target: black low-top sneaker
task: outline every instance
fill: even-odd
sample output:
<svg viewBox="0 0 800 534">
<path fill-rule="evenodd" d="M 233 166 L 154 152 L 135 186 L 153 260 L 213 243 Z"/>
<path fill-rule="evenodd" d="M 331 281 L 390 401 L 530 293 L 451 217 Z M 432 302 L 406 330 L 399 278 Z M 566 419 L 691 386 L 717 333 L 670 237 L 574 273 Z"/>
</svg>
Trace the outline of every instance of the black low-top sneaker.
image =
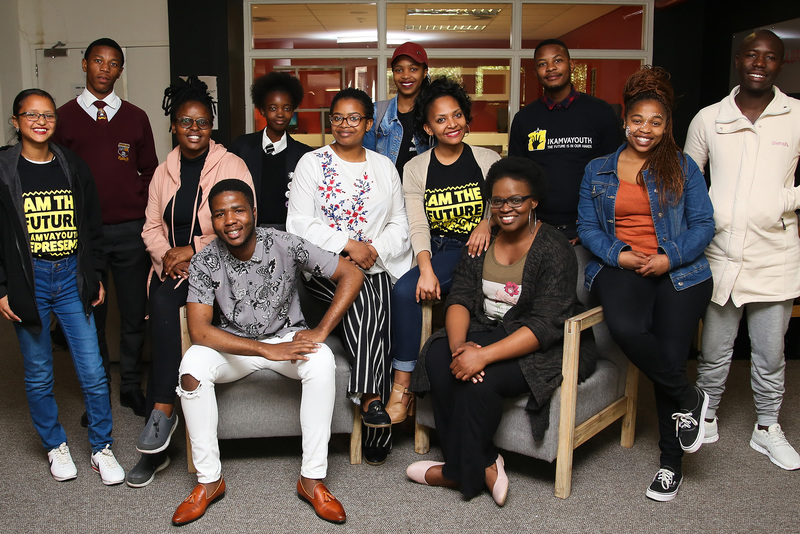
<svg viewBox="0 0 800 534">
<path fill-rule="evenodd" d="M 659 469 L 646 492 L 646 496 L 651 499 L 661 502 L 671 501 L 675 497 L 682 482 L 682 474 L 677 474 L 670 468 L 666 466 Z"/>
<path fill-rule="evenodd" d="M 391 427 L 392 423 L 389 415 L 385 410 L 383 403 L 377 399 L 369 403 L 367 411 L 365 412 L 361 409 L 361 418 L 364 425 L 368 427 L 379 428 Z"/>
<path fill-rule="evenodd" d="M 694 386 L 698 394 L 698 399 L 696 407 L 692 410 L 684 410 L 673 414 L 672 417 L 676 422 L 676 434 L 680 443 L 681 448 L 688 453 L 693 453 L 697 451 L 703 443 L 705 435 L 705 426 L 703 423 L 707 412 L 709 401 L 708 395 L 701 389 Z"/>
</svg>

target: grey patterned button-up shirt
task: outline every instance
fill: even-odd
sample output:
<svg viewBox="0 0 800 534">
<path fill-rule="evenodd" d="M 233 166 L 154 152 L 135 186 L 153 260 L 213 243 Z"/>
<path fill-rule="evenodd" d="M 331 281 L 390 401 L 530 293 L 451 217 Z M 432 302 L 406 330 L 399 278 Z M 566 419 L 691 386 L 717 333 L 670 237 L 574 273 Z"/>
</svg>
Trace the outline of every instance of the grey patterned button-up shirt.
<svg viewBox="0 0 800 534">
<path fill-rule="evenodd" d="M 190 264 L 188 302 L 213 306 L 215 299 L 220 309 L 220 328 L 235 335 L 252 339 L 281 336 L 290 331 L 307 328 L 300 306 L 296 286 L 299 270 L 318 276 L 329 278 L 333 275 L 338 264 L 338 255 L 320 248 L 297 236 L 269 228 L 256 228 L 256 244 L 253 256 L 243 263 L 231 254 L 222 240 L 216 239 L 194 256 Z"/>
</svg>

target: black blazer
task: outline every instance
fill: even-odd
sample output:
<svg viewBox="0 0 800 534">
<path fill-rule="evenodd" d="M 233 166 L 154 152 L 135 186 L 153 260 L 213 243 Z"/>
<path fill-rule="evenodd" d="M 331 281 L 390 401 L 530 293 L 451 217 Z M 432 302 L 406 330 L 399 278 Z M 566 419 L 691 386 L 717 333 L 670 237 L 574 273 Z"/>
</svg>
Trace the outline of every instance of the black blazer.
<svg viewBox="0 0 800 534">
<path fill-rule="evenodd" d="M 254 181 L 256 199 L 260 198 L 261 192 L 261 183 L 262 161 L 263 150 L 262 148 L 263 130 L 257 132 L 240 136 L 232 144 L 229 150 L 244 160 Z M 287 142 L 286 169 L 287 173 L 286 182 L 288 184 L 290 180 L 288 174 L 293 172 L 299 159 L 306 153 L 313 150 L 311 147 L 293 139 L 290 135 L 287 134 Z"/>
</svg>

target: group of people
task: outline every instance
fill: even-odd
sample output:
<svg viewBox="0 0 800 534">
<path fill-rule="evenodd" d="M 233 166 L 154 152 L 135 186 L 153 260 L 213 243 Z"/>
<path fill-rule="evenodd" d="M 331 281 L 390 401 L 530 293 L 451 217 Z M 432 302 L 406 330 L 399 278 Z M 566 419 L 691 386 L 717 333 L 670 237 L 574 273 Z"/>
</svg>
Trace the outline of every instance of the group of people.
<svg viewBox="0 0 800 534">
<path fill-rule="evenodd" d="M 348 395 L 361 406 L 366 463 L 382 465 L 392 447 L 392 427 L 413 413 L 416 394 L 431 394 L 444 462 L 421 461 L 408 466 L 407 477 L 421 484 L 451 487 L 470 499 L 485 489 L 501 507 L 510 487 L 502 457 L 493 443 L 505 398 L 527 394 L 534 439 L 545 434 L 550 397 L 560 382 L 564 320 L 584 309 L 576 294 L 579 245 L 590 253 L 585 282 L 600 299 L 612 338 L 654 384 L 661 459 L 646 496 L 662 502 L 674 498 L 682 481 L 681 456 L 718 439 L 718 409 L 743 308 L 747 308 L 753 350 L 752 381 L 758 419 L 749 444 L 783 469 L 800 469 L 800 458 L 784 437 L 777 418 L 784 389 L 783 341 L 794 297 L 800 296 L 800 249 L 795 212 L 800 203 L 792 178 L 800 153 L 800 104 L 773 85 L 783 61 L 783 44 L 774 33 L 760 29 L 744 40 L 735 61 L 741 82 L 724 101 L 701 111 L 692 123 L 684 152 L 673 139 L 673 91 L 664 69 L 643 66 L 624 84 L 622 122 L 607 103 L 576 90 L 570 80 L 572 64 L 567 46 L 554 38 L 538 44 L 533 62 L 545 95 L 521 109 L 511 127 L 508 158 L 465 142 L 472 117 L 470 96 L 456 79 L 428 76 L 428 53 L 416 42 L 399 45 L 390 61 L 398 96 L 375 104 L 364 91 L 348 87 L 335 95 L 329 108 L 333 143 L 314 150 L 286 133 L 304 94 L 298 79 L 278 71 L 256 79 L 250 93 L 267 127 L 235 140 L 230 151 L 211 139 L 215 105 L 205 83 L 193 75 L 166 88 L 162 107 L 178 144 L 159 166 L 146 114 L 113 93 L 124 64 L 122 49 L 111 39 L 96 40 L 85 51 L 86 91 L 59 109 L 45 90 L 27 89 L 15 98 L 11 119 L 20 142 L 0 152 L 0 315 L 14 322 L 21 348 L 30 413 L 57 481 L 78 476 L 54 400 L 50 318 L 53 313 L 62 327 L 84 395 L 92 464 L 104 483 L 144 487 L 169 463 L 168 446 L 178 424 L 177 395 L 190 439 L 198 483 L 172 516 L 175 526 L 195 521 L 226 492 L 217 440 L 216 383 L 232 382 L 263 368 L 302 382 L 302 464 L 295 491 L 324 520 L 342 524 L 347 513 L 326 486 L 327 452 L 335 396 L 334 359 L 324 340 L 338 328 L 351 366 Z M 114 458 L 104 304 L 110 269 L 120 303 L 120 402 L 147 419 L 136 446 L 142 457 L 127 474 Z M 445 300 L 445 324 L 419 351 L 423 301 Z M 695 386 L 685 371 L 692 336 L 704 316 L 703 347 Z M 146 396 L 138 376 L 146 314 L 154 345 Z M 297 294 L 300 283 L 326 310 L 316 327 L 306 324 Z M 582 344 L 579 379 L 595 370 L 594 346 L 589 338 Z M 185 305 L 193 346 L 181 357 L 179 308 Z M 701 168 L 710 163 L 710 195 Z"/>
</svg>

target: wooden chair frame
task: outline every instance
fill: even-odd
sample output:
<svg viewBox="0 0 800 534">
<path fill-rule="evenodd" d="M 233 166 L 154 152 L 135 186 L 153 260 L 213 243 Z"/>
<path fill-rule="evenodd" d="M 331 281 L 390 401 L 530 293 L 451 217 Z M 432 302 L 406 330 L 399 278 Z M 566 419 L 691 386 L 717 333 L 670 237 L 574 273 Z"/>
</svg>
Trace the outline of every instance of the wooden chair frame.
<svg viewBox="0 0 800 534">
<path fill-rule="evenodd" d="M 359 411 L 359 405 L 353 404 L 353 430 L 351 434 L 350 445 L 350 463 L 354 465 L 362 462 L 362 426 Z M 184 305 L 180 310 L 181 344 L 181 354 L 183 355 L 192 345 L 189 333 L 186 307 Z M 191 443 L 187 427 L 186 432 L 187 468 L 189 473 L 196 473 L 196 469 L 193 462 Z"/>
<path fill-rule="evenodd" d="M 561 395 L 558 442 L 556 464 L 555 496 L 565 500 L 571 493 L 573 450 L 622 417 L 621 446 L 629 448 L 634 444 L 637 403 L 639 371 L 632 363 L 628 362 L 625 391 L 624 396 L 615 401 L 580 425 L 575 426 L 578 383 L 578 368 L 581 332 L 603 321 L 603 308 L 599 306 L 567 319 L 564 326 L 564 346 L 563 353 Z M 415 453 L 424 454 L 430 450 L 430 428 L 415 422 Z M 423 304 L 423 326 L 422 339 L 426 340 L 431 333 L 432 304 L 427 303 Z"/>
</svg>

